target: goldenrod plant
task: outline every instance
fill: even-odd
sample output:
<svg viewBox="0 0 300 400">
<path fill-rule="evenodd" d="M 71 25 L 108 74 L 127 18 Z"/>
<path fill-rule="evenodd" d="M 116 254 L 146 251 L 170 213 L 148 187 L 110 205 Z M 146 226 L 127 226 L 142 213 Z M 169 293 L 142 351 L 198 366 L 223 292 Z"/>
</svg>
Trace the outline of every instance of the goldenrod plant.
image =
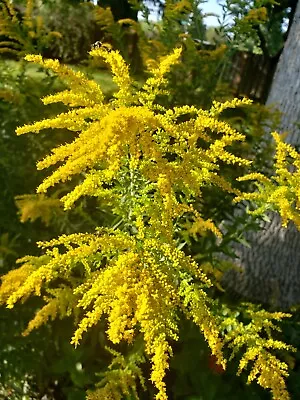
<svg viewBox="0 0 300 400">
<path fill-rule="evenodd" d="M 231 360 L 238 351 L 242 349 L 244 353 L 239 361 L 238 374 L 249 367 L 249 363 L 252 363 L 250 372 L 248 376 L 248 384 L 256 380 L 259 385 L 266 389 L 271 389 L 272 393 L 274 399 L 281 399 L 285 400 L 290 398 L 285 389 L 284 379 L 288 376 L 288 364 L 279 360 L 274 354 L 274 350 L 280 351 L 284 350 L 295 351 L 292 346 L 288 346 L 279 340 L 273 340 L 274 333 L 282 330 L 274 323 L 292 315 L 279 312 L 275 312 L 271 313 L 260 309 L 252 304 L 242 304 L 243 316 L 248 323 L 243 322 L 238 320 L 234 314 L 225 306 L 223 310 L 224 319 L 220 326 L 224 328 L 224 340 L 232 350 Z"/>
<path fill-rule="evenodd" d="M 23 15 L 18 11 L 13 3 L 9 0 L 1 0 L 0 5 L 0 53 L 11 54 L 23 56 L 27 53 L 38 53 L 55 37 L 61 37 L 60 32 L 50 31 L 45 28 L 43 18 L 36 13 L 37 6 L 36 8 L 35 0 L 26 0 L 26 3 Z"/>
<path fill-rule="evenodd" d="M 224 97 L 224 87 L 219 84 L 219 72 L 223 57 L 227 49 L 224 44 L 214 47 L 214 43 L 207 47 L 205 40 L 205 34 L 204 15 L 201 10 L 202 0 L 167 0 L 164 5 L 163 11 L 157 21 L 150 21 L 148 17 L 147 3 L 139 2 L 140 12 L 144 14 L 145 18 L 137 21 L 128 18 L 115 21 L 112 13 L 109 7 L 95 7 L 94 13 L 96 21 L 104 36 L 104 41 L 112 44 L 114 48 L 118 49 L 127 62 L 130 62 L 133 72 L 138 72 L 142 75 L 145 69 L 152 69 L 156 67 L 159 58 L 170 53 L 174 47 L 183 47 L 182 57 L 183 63 L 171 72 L 169 79 L 171 84 L 168 99 L 174 105 L 199 105 L 205 108 L 209 108 L 213 99 L 223 97 L 227 100 L 230 96 L 228 88 Z"/>
<path fill-rule="evenodd" d="M 254 365 L 248 381 L 256 380 L 262 386 L 271 390 L 274 399 L 289 399 L 284 379 L 287 375 L 287 365 L 277 359 L 277 350 L 292 350 L 290 346 L 272 338 L 271 330 L 276 328 L 275 322 L 289 316 L 285 314 L 249 311 L 251 322 L 244 325 L 233 311 L 226 319 L 219 302 L 211 296 L 212 283 L 205 273 L 205 267 L 184 252 L 180 235 L 183 230 L 191 235 L 203 235 L 210 231 L 221 240 L 222 236 L 221 228 L 211 219 L 202 214 L 196 203 L 206 187 L 214 187 L 219 191 L 229 192 L 238 199 L 246 199 L 249 194 L 243 194 L 235 183 L 228 180 L 223 173 L 224 166 L 251 168 L 251 161 L 231 152 L 232 144 L 244 142 L 245 136 L 220 119 L 220 114 L 227 109 L 251 103 L 246 99 L 236 99 L 222 103 L 216 102 L 207 111 L 191 106 L 165 108 L 159 100 L 167 94 L 166 85 L 171 67 L 180 62 L 181 49 L 177 48 L 167 57 L 162 58 L 139 91 L 131 79 L 128 66 L 118 52 L 105 45 L 93 47 L 90 53 L 92 57 L 104 59 L 110 66 L 118 90 L 109 102 L 105 101 L 101 88 L 93 81 L 54 60 L 44 59 L 39 55 L 27 55 L 26 59 L 52 71 L 63 79 L 69 89 L 43 98 L 44 105 L 60 102 L 71 109 L 54 117 L 17 128 L 17 134 L 37 133 L 46 128 L 67 129 L 74 134 L 74 140 L 53 149 L 52 153 L 36 164 L 39 169 L 51 168 L 51 172 L 38 187 L 37 192 L 41 194 L 52 191 L 54 186 L 70 181 L 71 190 L 60 199 L 65 209 L 70 209 L 83 196 L 96 197 L 99 206 L 109 207 L 116 218 L 114 225 L 98 227 L 93 233 L 76 233 L 37 243 L 41 251 L 41 256 L 26 256 L 19 260 L 20 267 L 3 276 L 0 292 L 0 302 L 12 309 L 18 301 L 24 301 L 33 296 L 43 297 L 45 304 L 28 324 L 25 335 L 52 319 L 72 316 L 76 325 L 71 342 L 78 347 L 86 332 L 98 328 L 101 321 L 106 320 L 106 336 L 113 345 L 130 344 L 133 350 L 128 357 L 111 349 L 115 358 L 100 382 L 97 390 L 88 393 L 88 399 L 108 399 L 137 398 L 147 379 L 141 366 L 146 358 L 152 365 L 150 379 L 156 390 L 155 399 L 167 400 L 166 375 L 173 352 L 172 344 L 178 340 L 181 321 L 187 319 L 193 321 L 203 335 L 217 363 L 225 369 L 226 365 L 223 348 L 227 341 L 234 352 L 241 349 L 245 352 L 240 364 L 240 371 L 254 360 Z M 284 220 L 295 220 L 293 213 L 283 214 Z M 282 157 L 281 152 L 277 157 L 278 175 Z M 277 204 L 277 196 L 263 201 Z M 277 180 L 278 187 L 284 183 Z"/>
<path fill-rule="evenodd" d="M 299 208 L 300 204 L 299 201 L 300 197 L 299 180 L 300 155 L 292 146 L 284 142 L 282 137 L 278 133 L 274 132 L 273 137 L 276 144 L 276 150 L 274 168 L 275 166 L 275 172 L 273 176 L 267 177 L 259 172 L 251 173 L 239 178 L 239 181 L 254 180 L 259 190 L 253 193 L 243 193 L 242 198 L 248 200 L 254 200 L 258 206 L 252 213 L 257 215 L 271 210 L 279 213 L 282 219 L 283 226 L 287 227 L 289 221 L 293 221 L 297 228 L 300 229 Z M 237 202 L 241 197 L 236 197 Z"/>
</svg>

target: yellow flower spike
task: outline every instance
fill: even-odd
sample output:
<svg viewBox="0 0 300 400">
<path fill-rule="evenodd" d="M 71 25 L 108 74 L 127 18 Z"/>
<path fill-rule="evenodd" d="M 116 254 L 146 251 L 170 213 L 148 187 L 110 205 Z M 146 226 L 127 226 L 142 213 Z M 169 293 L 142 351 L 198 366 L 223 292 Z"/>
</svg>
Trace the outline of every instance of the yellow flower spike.
<svg viewBox="0 0 300 400">
<path fill-rule="evenodd" d="M 214 117 L 219 115 L 220 114 L 225 110 L 229 108 L 234 108 L 245 105 L 250 105 L 254 102 L 252 100 L 245 98 L 240 99 L 236 98 L 235 99 L 223 102 L 223 103 L 215 101 L 213 101 L 213 104 L 210 110 L 209 109 L 209 114 Z"/>
<path fill-rule="evenodd" d="M 128 66 L 118 51 L 112 49 L 107 45 L 103 45 L 94 48 L 88 53 L 93 57 L 99 57 L 104 59 L 109 65 L 111 69 L 113 76 L 113 80 L 117 85 L 119 87 L 119 91 L 114 95 L 118 100 L 118 104 L 125 106 L 131 104 L 133 99 L 132 92 L 132 80 L 130 76 Z"/>
<path fill-rule="evenodd" d="M 200 234 L 206 231 L 210 231 L 214 233 L 217 237 L 221 238 L 222 237 L 222 233 L 221 232 L 216 226 L 213 222 L 212 220 L 205 220 L 199 216 L 197 216 L 189 231 L 192 235 L 194 235 L 198 233 Z"/>
<path fill-rule="evenodd" d="M 59 114 L 57 117 L 36 122 L 30 125 L 25 125 L 16 129 L 16 133 L 19 135 L 31 132 L 35 133 L 39 133 L 41 130 L 50 128 L 55 129 L 68 129 L 72 131 L 80 131 L 89 127 L 89 123 L 85 120 L 89 118 L 93 120 L 100 117 L 104 114 L 106 110 L 101 107 L 95 107 L 89 108 L 89 107 L 76 110 L 72 110 L 66 113 Z"/>
<path fill-rule="evenodd" d="M 27 257 L 23 259 L 24 264 L 20 267 L 16 269 L 10 271 L 5 275 L 1 277 L 2 282 L 1 286 L 0 297 L 0 304 L 5 304 L 11 295 L 13 291 L 17 291 L 24 283 L 26 280 L 34 270 L 34 266 L 29 263 L 24 261 L 29 261 Z"/>
<path fill-rule="evenodd" d="M 66 105 L 72 107 L 92 107 L 95 105 L 95 101 L 91 99 L 87 96 L 84 94 L 73 93 L 75 92 L 71 90 L 66 90 L 53 95 L 51 95 L 45 96 L 42 100 L 43 104 L 45 105 L 49 105 L 49 104 L 61 102 Z"/>
<path fill-rule="evenodd" d="M 239 349 L 245 348 L 246 350 L 241 359 L 239 365 L 238 374 L 248 368 L 250 362 L 251 368 L 248 378 L 248 384 L 256 380 L 259 385 L 266 389 L 270 389 L 274 399 L 278 400 L 283 399 L 288 400 L 290 397 L 286 388 L 285 379 L 288 375 L 288 367 L 286 363 L 279 360 L 270 350 L 274 350 L 297 351 L 293 347 L 272 338 L 272 331 L 280 331 L 280 329 L 274 322 L 290 317 L 290 314 L 278 312 L 272 313 L 262 310 L 257 311 L 249 304 L 247 308 L 247 319 L 251 321 L 247 323 L 238 322 L 231 317 L 226 317 L 222 323 L 224 327 L 231 326 L 232 329 L 225 334 L 225 340 L 233 351 L 232 357 L 238 353 Z"/>
<path fill-rule="evenodd" d="M 252 212 L 255 216 L 270 210 L 274 210 L 278 211 L 282 219 L 282 225 L 287 228 L 289 221 L 293 221 L 297 227 L 299 227 L 300 215 L 298 207 L 299 200 L 300 160 L 300 155 L 291 145 L 284 143 L 282 137 L 276 132 L 272 134 L 276 144 L 275 163 L 275 174 L 269 178 L 259 173 L 251 173 L 239 178 L 238 181 L 255 180 L 258 187 L 258 192 L 239 194 L 234 201 L 249 200 L 253 200 L 258 204 L 258 208 Z"/>
<path fill-rule="evenodd" d="M 74 296 L 72 288 L 68 287 L 53 289 L 47 289 L 49 296 L 44 296 L 44 299 L 47 304 L 36 312 L 35 316 L 29 323 L 26 329 L 22 334 L 23 336 L 27 336 L 31 331 L 38 328 L 42 325 L 46 323 L 49 319 L 53 320 L 58 317 L 62 318 L 71 315 L 76 307 L 76 296 Z"/>
<path fill-rule="evenodd" d="M 44 68 L 52 70 L 56 74 L 76 93 L 87 97 L 94 104 L 101 104 L 104 98 L 103 93 L 99 85 L 95 81 L 87 79 L 84 74 L 80 71 L 76 72 L 69 67 L 65 65 L 61 65 L 58 60 L 47 59 L 43 59 L 41 55 L 35 55 L 31 54 L 25 56 L 25 60 L 38 64 Z M 72 104 L 72 96 L 70 101 Z M 69 93 L 72 95 L 72 92 Z"/>
<path fill-rule="evenodd" d="M 13 308 L 15 304 L 19 299 L 24 298 L 26 299 L 30 294 L 34 294 L 38 296 L 41 294 L 41 290 L 44 283 L 52 279 L 57 276 L 53 270 L 51 263 L 50 265 L 46 264 L 46 265 L 40 267 L 39 269 L 35 270 L 29 274 L 27 278 L 22 285 L 12 293 L 7 300 L 6 305 L 7 303 L 7 308 Z"/>
<path fill-rule="evenodd" d="M 162 58 L 157 68 L 150 70 L 151 77 L 148 78 L 143 86 L 142 91 L 140 92 L 138 97 L 141 104 L 144 104 L 151 108 L 156 97 L 160 94 L 166 94 L 164 87 L 167 82 L 165 75 L 169 72 L 172 66 L 178 63 L 182 52 L 182 48 L 177 48 L 171 54 L 166 57 Z"/>
<path fill-rule="evenodd" d="M 36 313 L 35 317 L 30 321 L 26 329 L 22 334 L 23 336 L 27 336 L 28 335 L 35 329 L 37 329 L 44 324 L 48 322 L 49 319 L 53 320 L 57 317 L 58 311 L 60 304 L 59 299 L 54 299 L 50 301 Z"/>
<path fill-rule="evenodd" d="M 70 209 L 78 199 L 82 196 L 88 195 L 92 196 L 96 196 L 100 197 L 100 192 L 102 197 L 104 197 L 106 193 L 108 196 L 112 196 L 109 190 L 100 190 L 103 184 L 111 182 L 114 177 L 114 173 L 111 171 L 92 171 L 89 173 L 87 173 L 85 179 L 80 184 L 75 187 L 75 189 L 63 197 L 62 196 L 61 201 L 64 205 L 65 210 Z"/>
</svg>

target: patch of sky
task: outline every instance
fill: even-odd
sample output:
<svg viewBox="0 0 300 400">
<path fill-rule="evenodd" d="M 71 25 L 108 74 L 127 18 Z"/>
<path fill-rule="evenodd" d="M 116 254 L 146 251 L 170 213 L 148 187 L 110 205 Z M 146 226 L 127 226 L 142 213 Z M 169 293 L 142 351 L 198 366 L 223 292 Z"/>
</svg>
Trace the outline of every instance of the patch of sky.
<svg viewBox="0 0 300 400">
<path fill-rule="evenodd" d="M 207 15 L 204 20 L 206 25 L 208 26 L 212 26 L 214 27 L 219 25 L 218 18 L 222 18 L 222 6 L 221 6 L 219 1 L 215 0 L 209 0 L 201 4 L 201 8 L 203 12 L 203 13 Z"/>
<path fill-rule="evenodd" d="M 205 15 L 205 17 L 204 21 L 207 26 L 219 26 L 218 17 L 221 18 L 222 14 L 222 7 L 220 4 L 220 0 L 208 0 L 201 3 L 200 7 Z M 149 20 L 156 21 L 158 20 L 158 8 L 153 5 L 153 2 L 147 2 L 146 0 L 147 5 L 149 8 L 150 12 L 149 16 Z M 142 18 L 142 15 L 140 13 L 139 18 Z"/>
</svg>

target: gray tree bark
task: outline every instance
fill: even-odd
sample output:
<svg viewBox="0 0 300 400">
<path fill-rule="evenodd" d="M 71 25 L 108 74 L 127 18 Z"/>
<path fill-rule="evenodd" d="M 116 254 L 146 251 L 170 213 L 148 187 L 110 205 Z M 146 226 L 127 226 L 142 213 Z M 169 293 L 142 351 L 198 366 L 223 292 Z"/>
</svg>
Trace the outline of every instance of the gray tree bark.
<svg viewBox="0 0 300 400">
<path fill-rule="evenodd" d="M 279 215 L 269 214 L 270 222 L 262 224 L 260 232 L 247 234 L 246 238 L 252 248 L 236 245 L 235 249 L 238 259 L 233 262 L 240 267 L 240 272 L 232 270 L 225 275 L 224 282 L 226 287 L 243 296 L 253 301 L 258 301 L 279 308 L 285 309 L 293 305 L 300 304 L 300 235 L 293 223 L 289 223 L 287 230 L 281 226 L 281 221 Z M 300 88 L 300 1 L 298 1 L 292 25 L 275 73 L 267 102 L 268 105 L 275 104 L 282 114 L 280 133 L 288 133 L 286 141 L 295 146 L 300 146 Z"/>
<path fill-rule="evenodd" d="M 282 53 L 278 63 L 271 87 L 271 89 L 267 100 L 267 104 L 275 104 L 282 113 L 281 128 L 282 132 L 288 131 L 287 141 L 292 144 L 298 146 L 300 145 L 300 130 L 298 124 L 300 124 L 300 2 L 298 1 L 292 25 Z"/>
</svg>

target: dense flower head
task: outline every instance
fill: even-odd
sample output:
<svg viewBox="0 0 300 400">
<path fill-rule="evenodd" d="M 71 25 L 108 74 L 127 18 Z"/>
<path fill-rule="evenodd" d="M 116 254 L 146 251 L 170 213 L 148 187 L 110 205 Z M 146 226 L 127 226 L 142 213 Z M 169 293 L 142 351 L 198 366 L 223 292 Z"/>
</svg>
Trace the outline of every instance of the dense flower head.
<svg viewBox="0 0 300 400">
<path fill-rule="evenodd" d="M 258 215 L 270 210 L 277 211 L 280 215 L 282 219 L 282 224 L 286 227 L 289 221 L 293 221 L 299 230 L 300 226 L 300 217 L 299 213 L 300 207 L 300 154 L 290 145 L 284 142 L 282 136 L 275 132 L 272 134 L 276 144 L 275 163 L 275 174 L 269 178 L 259 173 L 251 173 L 239 178 L 240 181 L 247 180 L 255 180 L 259 191 L 251 193 L 244 193 L 236 197 L 236 201 L 245 200 L 254 200 L 258 207 L 252 213 Z"/>
<path fill-rule="evenodd" d="M 127 66 L 119 53 L 104 46 L 91 50 L 92 57 L 103 57 L 110 66 L 119 89 L 113 101 L 104 104 L 101 89 L 92 81 L 88 80 L 79 72 L 74 72 L 66 66 L 61 66 L 57 60 L 44 60 L 39 56 L 29 56 L 25 58 L 52 70 L 65 80 L 70 89 L 43 99 L 45 105 L 59 100 L 73 109 L 56 117 L 18 128 L 17 133 L 37 132 L 46 128 L 65 128 L 75 132 L 77 137 L 70 143 L 58 147 L 37 164 L 38 169 L 48 168 L 56 164 L 60 164 L 55 170 L 38 188 L 38 193 L 43 193 L 59 182 L 65 182 L 80 174 L 83 178 L 74 190 L 61 199 L 67 210 L 83 195 L 118 199 L 119 188 L 113 183 L 120 180 L 125 171 L 129 170 L 132 178 L 142 180 L 143 184 L 138 188 L 138 192 L 143 194 L 140 205 L 136 204 L 131 211 L 131 221 L 139 220 L 139 229 L 144 226 L 140 214 L 149 219 L 148 223 L 156 235 L 162 234 L 166 238 L 172 238 L 173 221 L 188 213 L 193 216 L 194 223 L 192 227 L 193 233 L 200 229 L 208 229 L 221 234 L 211 221 L 205 221 L 193 207 L 193 198 L 201 196 L 201 187 L 215 185 L 227 191 L 239 194 L 222 176 L 221 165 L 226 164 L 249 165 L 251 161 L 240 158 L 226 149 L 236 142 L 244 140 L 244 136 L 233 129 L 226 123 L 216 118 L 226 108 L 250 103 L 246 99 L 223 103 L 214 102 L 210 111 L 205 111 L 189 106 L 177 107 L 167 110 L 157 106 L 154 102 L 158 95 L 165 93 L 166 76 L 173 64 L 178 62 L 180 55 L 180 49 L 176 49 L 171 55 L 162 59 L 160 65 L 151 71 L 151 75 L 139 92 L 134 90 Z M 178 201 L 178 193 L 185 197 L 185 202 Z M 206 132 L 219 135 L 215 140 Z M 148 205 L 145 200 L 152 196 L 153 200 Z M 199 146 L 199 141 L 206 143 L 204 147 Z"/>
<path fill-rule="evenodd" d="M 210 285 L 208 278 L 199 270 L 198 265 L 181 251 L 156 239 L 145 240 L 142 247 L 140 241 L 120 231 L 102 230 L 96 234 L 75 234 L 58 238 L 49 242 L 43 242 L 38 245 L 46 250 L 46 255 L 42 257 L 25 257 L 19 274 L 14 270 L 4 277 L 1 294 L 2 300 L 11 308 L 18 300 L 26 298 L 32 294 L 43 294 L 46 305 L 38 311 L 26 330 L 24 335 L 51 319 L 68 315 L 81 309 L 85 310 L 71 341 L 76 345 L 80 343 L 83 333 L 99 322 L 103 315 L 107 317 L 108 324 L 107 333 L 109 339 L 116 344 L 123 340 L 131 343 L 139 331 L 143 334 L 146 352 L 151 358 L 153 365 L 151 379 L 158 390 L 157 399 L 166 399 L 164 377 L 172 351 L 170 340 L 177 340 L 179 329 L 179 313 L 183 312 L 200 327 L 219 362 L 224 364 L 221 349 L 221 341 L 215 319 L 209 309 L 209 300 L 204 290 Z M 51 288 L 58 277 L 67 284 L 56 289 Z M 74 276 L 74 270 L 84 278 L 84 282 L 79 286 Z M 4 290 L 8 284 L 11 292 Z"/>
<path fill-rule="evenodd" d="M 285 379 L 288 375 L 288 364 L 279 360 L 274 353 L 276 351 L 288 350 L 289 351 L 297 351 L 293 347 L 288 345 L 281 341 L 273 339 L 272 335 L 272 331 L 281 331 L 276 322 L 292 315 L 279 312 L 268 312 L 264 310 L 256 309 L 252 304 L 247 304 L 246 318 L 250 321 L 247 323 L 238 321 L 230 316 L 230 314 L 223 319 L 221 326 L 225 331 L 225 342 L 229 343 L 229 347 L 233 349 L 232 357 L 241 349 L 246 350 L 240 360 L 238 372 L 239 374 L 251 365 L 251 370 L 248 376 L 248 384 L 256 380 L 264 389 L 270 389 L 275 400 L 288 400 L 290 397 L 286 389 Z"/>
<path fill-rule="evenodd" d="M 143 389 L 146 390 L 145 380 L 141 369 L 139 365 L 145 361 L 143 354 L 141 354 L 141 347 L 137 351 L 129 356 L 125 357 L 121 354 L 110 348 L 106 348 L 114 357 L 107 371 L 103 373 L 103 379 L 99 382 L 97 391 L 91 391 L 87 393 L 87 400 L 100 400 L 104 399 L 109 400 L 121 400 L 124 396 L 129 397 L 135 400 L 139 399 L 136 382 L 138 380 Z"/>
<path fill-rule="evenodd" d="M 207 293 L 211 283 L 198 263 L 179 249 L 176 233 L 183 223 L 189 234 L 196 235 L 208 230 L 220 237 L 221 233 L 213 220 L 204 218 L 196 204 L 204 188 L 214 186 L 223 191 L 245 197 L 223 174 L 223 165 L 248 167 L 251 162 L 232 153 L 233 146 L 246 138 L 218 117 L 226 109 L 249 103 L 246 99 L 229 101 L 222 103 L 214 102 L 210 110 L 202 110 L 192 106 L 184 106 L 167 109 L 159 104 L 159 97 L 166 94 L 167 75 L 172 65 L 179 62 L 181 50 L 177 49 L 151 70 L 150 76 L 140 90 L 135 89 L 126 64 L 119 53 L 105 45 L 96 47 L 89 53 L 94 57 L 101 57 L 110 65 L 118 90 L 110 101 L 106 102 L 100 87 L 81 73 L 62 65 L 56 60 L 45 60 L 40 56 L 30 55 L 25 58 L 51 70 L 64 80 L 69 89 L 43 99 L 44 104 L 60 102 L 70 107 L 68 111 L 51 118 L 18 128 L 16 133 L 38 132 L 45 128 L 68 129 L 76 136 L 72 142 L 53 148 L 52 153 L 37 163 L 38 170 L 55 166 L 37 190 L 41 197 L 53 186 L 77 178 L 74 188 L 60 199 L 67 210 L 82 196 L 94 196 L 107 204 L 119 219 L 119 228 L 99 228 L 93 233 L 63 235 L 48 242 L 40 242 L 41 256 L 27 256 L 20 260 L 22 266 L 3 277 L 0 292 L 0 301 L 9 308 L 33 295 L 42 296 L 46 305 L 38 311 L 24 333 L 26 334 L 51 319 L 73 315 L 78 323 L 72 339 L 73 345 L 78 345 L 84 334 L 105 317 L 107 323 L 106 335 L 113 344 L 136 342 L 138 335 L 143 336 L 145 352 L 152 362 L 151 380 L 157 389 L 156 399 L 167 400 L 165 377 L 172 351 L 171 343 L 178 339 L 181 316 L 189 318 L 199 327 L 218 363 L 225 368 L 220 331 L 222 324 L 212 311 L 215 304 Z M 130 391 L 135 396 L 135 380 L 140 378 L 140 370 L 134 361 L 128 369 L 125 359 L 116 355 L 120 367 L 108 371 L 102 387 L 87 398 L 120 399 Z M 265 363 L 258 361 L 249 379 L 253 380 L 259 374 L 259 383 L 265 387 L 271 387 L 274 393 L 286 394 L 283 378 L 286 374 L 284 365 L 266 351 L 270 348 L 280 349 L 279 343 L 262 341 L 258 338 L 254 343 L 266 352 Z M 279 145 L 276 165 L 280 189 L 285 190 L 284 182 L 293 175 L 285 174 L 285 152 L 296 157 L 292 150 Z M 252 336 L 238 327 L 227 340 L 237 349 L 252 340 Z M 266 367 L 267 362 L 275 368 L 278 379 L 278 391 L 272 383 Z M 259 354 L 253 345 L 241 363 L 240 369 Z M 256 175 L 257 180 L 269 184 L 268 178 Z M 257 338 L 263 325 L 258 324 Z"/>
</svg>

